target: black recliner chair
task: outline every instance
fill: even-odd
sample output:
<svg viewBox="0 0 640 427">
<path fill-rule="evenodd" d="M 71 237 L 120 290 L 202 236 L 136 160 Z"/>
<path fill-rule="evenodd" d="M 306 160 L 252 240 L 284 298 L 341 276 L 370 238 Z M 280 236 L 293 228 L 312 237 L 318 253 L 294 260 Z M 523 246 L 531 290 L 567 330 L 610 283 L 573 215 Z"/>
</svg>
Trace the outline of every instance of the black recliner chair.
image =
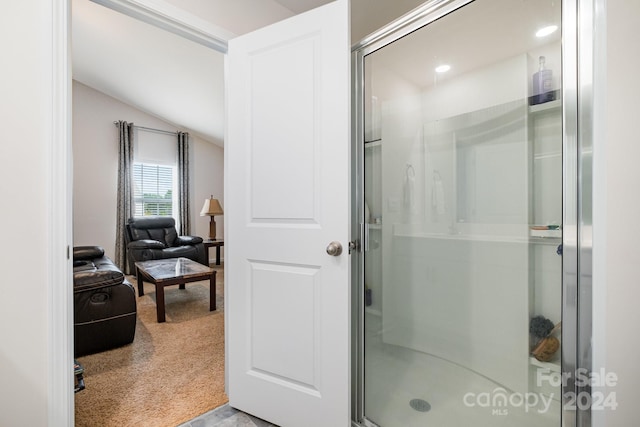
<svg viewBox="0 0 640 427">
<path fill-rule="evenodd" d="M 207 254 L 201 237 L 195 236 L 178 236 L 175 226 L 175 220 L 171 217 L 147 216 L 143 217 L 129 218 L 127 225 L 127 248 L 130 271 L 135 273 L 135 262 L 162 259 L 184 257 L 208 266 Z"/>
<path fill-rule="evenodd" d="M 73 248 L 74 328 L 74 351 L 75 357 L 107 350 L 131 343 L 134 339 L 137 314 L 135 289 L 126 279 L 122 272 L 104 253 L 103 247 L 95 246 L 78 246 Z"/>
</svg>

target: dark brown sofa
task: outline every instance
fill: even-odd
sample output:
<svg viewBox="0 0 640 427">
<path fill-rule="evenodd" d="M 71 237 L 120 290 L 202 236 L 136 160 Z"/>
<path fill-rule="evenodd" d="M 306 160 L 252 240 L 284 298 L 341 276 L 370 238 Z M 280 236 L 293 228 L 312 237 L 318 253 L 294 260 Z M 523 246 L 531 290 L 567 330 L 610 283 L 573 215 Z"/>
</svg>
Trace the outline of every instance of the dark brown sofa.
<svg viewBox="0 0 640 427">
<path fill-rule="evenodd" d="M 74 262 L 73 284 L 74 292 L 74 351 L 75 357 L 107 350 L 131 343 L 134 339 L 137 313 L 135 290 L 127 280 L 122 272 L 104 253 L 103 247 L 95 246 L 79 246 L 74 248 L 73 258 Z"/>
</svg>

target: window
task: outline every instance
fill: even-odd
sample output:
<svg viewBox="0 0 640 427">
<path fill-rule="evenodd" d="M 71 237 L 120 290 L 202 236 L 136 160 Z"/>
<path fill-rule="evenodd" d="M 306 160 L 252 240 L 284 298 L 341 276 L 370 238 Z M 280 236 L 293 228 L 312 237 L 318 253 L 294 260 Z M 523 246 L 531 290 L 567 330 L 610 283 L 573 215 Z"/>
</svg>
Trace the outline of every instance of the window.
<svg viewBox="0 0 640 427">
<path fill-rule="evenodd" d="M 141 216 L 156 215 L 165 216 L 174 216 L 174 212 L 176 188 L 176 167 L 172 166 L 143 163 L 134 163 L 133 167 L 134 201 L 134 216 Z"/>
</svg>

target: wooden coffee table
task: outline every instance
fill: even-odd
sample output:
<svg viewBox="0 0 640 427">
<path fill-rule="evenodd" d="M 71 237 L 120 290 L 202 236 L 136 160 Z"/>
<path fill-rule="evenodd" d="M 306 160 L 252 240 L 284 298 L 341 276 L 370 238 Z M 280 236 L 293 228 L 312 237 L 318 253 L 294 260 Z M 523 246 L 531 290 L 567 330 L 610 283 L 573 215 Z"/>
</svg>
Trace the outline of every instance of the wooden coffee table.
<svg viewBox="0 0 640 427">
<path fill-rule="evenodd" d="M 185 289 L 185 283 L 210 279 L 210 311 L 216 310 L 216 271 L 208 267 L 186 258 L 173 258 L 171 259 L 155 260 L 139 262 L 135 263 L 138 286 L 138 292 L 139 296 L 144 296 L 143 283 L 145 280 L 155 285 L 156 293 L 157 319 L 158 323 L 165 322 L 165 308 L 164 287 L 178 284 L 180 289 Z"/>
</svg>

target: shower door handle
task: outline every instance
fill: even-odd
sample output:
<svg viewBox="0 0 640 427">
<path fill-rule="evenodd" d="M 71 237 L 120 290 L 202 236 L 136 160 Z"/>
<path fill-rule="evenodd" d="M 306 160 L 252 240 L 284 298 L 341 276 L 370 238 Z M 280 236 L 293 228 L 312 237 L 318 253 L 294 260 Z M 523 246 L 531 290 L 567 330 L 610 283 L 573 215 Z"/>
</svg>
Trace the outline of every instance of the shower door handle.
<svg viewBox="0 0 640 427">
<path fill-rule="evenodd" d="M 326 250 L 327 254 L 331 255 L 332 256 L 337 256 L 341 255 L 342 251 L 342 246 L 339 242 L 335 241 L 333 241 L 327 246 Z"/>
<path fill-rule="evenodd" d="M 369 225 L 368 223 L 364 223 L 363 225 L 362 223 L 362 230 L 364 246 L 364 252 L 368 252 L 369 250 Z"/>
</svg>

